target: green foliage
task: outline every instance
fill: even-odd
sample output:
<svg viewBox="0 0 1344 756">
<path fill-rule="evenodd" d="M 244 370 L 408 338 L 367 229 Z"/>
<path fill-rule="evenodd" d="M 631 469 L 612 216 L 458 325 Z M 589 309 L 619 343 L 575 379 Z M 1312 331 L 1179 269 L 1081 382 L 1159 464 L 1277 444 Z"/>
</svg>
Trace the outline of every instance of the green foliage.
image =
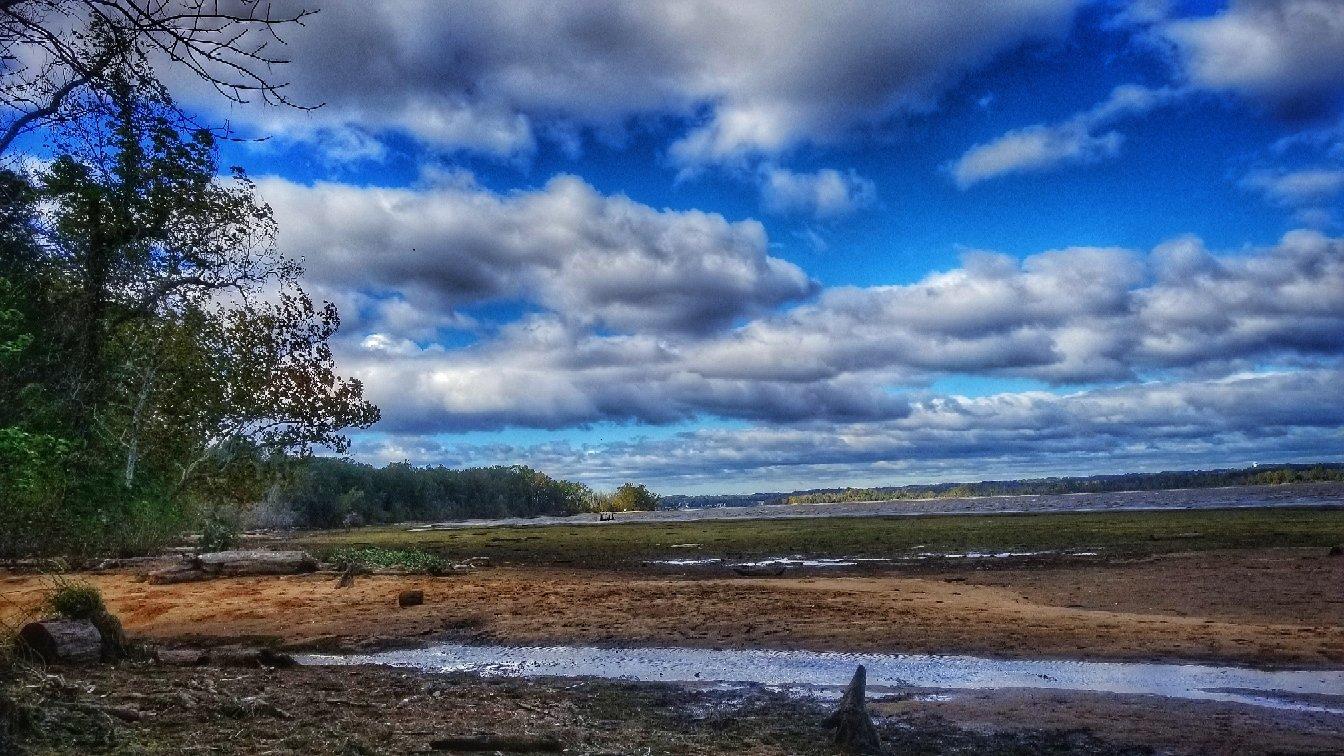
<svg viewBox="0 0 1344 756">
<path fill-rule="evenodd" d="M 83 583 L 67 582 L 62 580 L 58 582 L 57 586 L 48 599 L 51 610 L 60 616 L 72 619 L 91 619 L 106 612 L 106 609 L 101 594 L 97 588 Z"/>
<path fill-rule="evenodd" d="M 610 505 L 613 511 L 651 511 L 657 509 L 660 499 L 657 495 L 653 493 L 642 484 L 626 483 L 618 488 L 610 498 Z"/>
<path fill-rule="evenodd" d="M 211 509 L 205 517 L 198 547 L 201 552 L 213 552 L 229 550 L 237 547 L 241 541 L 243 531 L 241 523 L 241 515 L 235 507 L 218 506 Z"/>
<path fill-rule="evenodd" d="M 346 448 L 342 428 L 370 425 L 378 411 L 363 398 L 360 382 L 337 376 L 329 343 L 340 323 L 334 306 L 313 303 L 298 286 L 299 266 L 275 250 L 276 222 L 240 169 L 222 181 L 214 135 L 174 119 L 172 103 L 109 72 L 106 91 L 110 99 L 53 141 L 54 160 L 29 174 L 0 170 L 0 497 L 0 556 L 127 554 L 151 549 L 193 524 L 192 512 L 257 500 L 287 455 L 305 456 L 315 447 Z"/>
<path fill-rule="evenodd" d="M 581 484 L 555 479 L 525 466 L 503 466 L 457 470 L 440 467 L 415 467 L 407 463 L 396 463 L 380 468 L 329 457 L 315 457 L 294 462 L 286 479 L 269 494 L 268 499 L 293 511 L 299 527 L 334 528 L 362 522 L 366 524 L 468 518 L 528 517 L 543 515 L 566 515 L 594 510 L 593 492 Z"/>
<path fill-rule="evenodd" d="M 352 565 L 366 569 L 400 569 L 412 572 L 432 574 L 442 573 L 450 567 L 449 563 L 439 556 L 422 550 L 369 547 L 349 547 L 333 550 L 326 559 L 342 570 Z"/>
</svg>

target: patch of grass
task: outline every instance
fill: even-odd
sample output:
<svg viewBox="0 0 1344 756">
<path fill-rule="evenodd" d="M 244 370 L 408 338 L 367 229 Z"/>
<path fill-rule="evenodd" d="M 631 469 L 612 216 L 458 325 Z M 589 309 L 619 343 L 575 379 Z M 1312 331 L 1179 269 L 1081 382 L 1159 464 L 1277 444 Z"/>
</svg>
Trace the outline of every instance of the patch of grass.
<svg viewBox="0 0 1344 756">
<path fill-rule="evenodd" d="M 293 541 L 296 546 L 313 549 L 345 549 L 421 553 L 453 560 L 485 555 L 502 564 L 565 564 L 594 568 L 636 565 L 644 560 L 674 557 L 744 558 L 789 555 L 816 557 L 900 557 L 920 551 L 939 552 L 1090 549 L 1123 556 L 1233 548 L 1329 546 L 1344 542 L 1344 509 L 1278 508 L 1123 512 L 798 518 L 767 520 L 616 523 L 465 528 L 411 532 L 405 525 L 303 534 Z M 671 549 L 672 544 L 698 544 L 691 548 Z"/>
<path fill-rule="evenodd" d="M 107 612 L 99 589 L 87 584 L 74 582 L 58 578 L 56 586 L 48 599 L 48 603 L 52 611 L 61 616 L 71 619 L 91 619 Z"/>
<path fill-rule="evenodd" d="M 416 549 L 406 549 L 371 547 L 347 547 L 332 549 L 327 555 L 327 559 L 343 569 L 351 565 L 368 569 L 401 569 L 412 572 L 438 574 L 448 570 L 450 566 L 449 562 L 436 554 Z"/>
</svg>

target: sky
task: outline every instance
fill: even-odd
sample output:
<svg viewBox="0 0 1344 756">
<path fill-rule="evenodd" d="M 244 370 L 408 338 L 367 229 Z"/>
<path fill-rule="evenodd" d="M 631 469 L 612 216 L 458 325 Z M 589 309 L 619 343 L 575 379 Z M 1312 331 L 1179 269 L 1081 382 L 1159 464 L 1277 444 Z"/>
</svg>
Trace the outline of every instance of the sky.
<svg viewBox="0 0 1344 756">
<path fill-rule="evenodd" d="M 185 79 L 172 84 L 185 106 L 254 140 L 227 144 L 223 158 L 248 170 L 280 223 L 280 250 L 305 261 L 304 288 L 341 308 L 337 362 L 383 410 L 380 423 L 352 435 L 357 460 L 458 466 L 521 464 L 604 488 L 635 479 L 664 494 L 756 491 L 1344 459 L 1344 1 L 1124 2 L 1069 0 L 965 0 L 956 3 L 803 1 L 330 3 L 286 36 L 288 97 L 315 110 L 226 104 Z"/>
</svg>

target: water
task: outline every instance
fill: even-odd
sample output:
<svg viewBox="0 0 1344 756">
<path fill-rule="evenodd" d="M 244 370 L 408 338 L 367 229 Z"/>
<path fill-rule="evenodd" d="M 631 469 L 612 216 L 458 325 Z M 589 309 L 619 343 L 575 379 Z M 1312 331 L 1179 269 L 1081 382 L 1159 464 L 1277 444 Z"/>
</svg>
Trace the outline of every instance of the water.
<svg viewBox="0 0 1344 756">
<path fill-rule="evenodd" d="M 1273 708 L 1344 714 L 1344 699 L 1334 705 L 1311 696 L 1344 696 L 1344 671 L 1272 671 L 1202 665 L 1044 660 L 1002 660 L 965 656 L 864 654 L 829 652 L 663 648 L 521 647 L 444 644 L 421 649 L 387 651 L 363 655 L 303 655 L 299 663 L 323 665 L 375 664 L 437 672 L 474 672 L 489 676 L 543 677 L 587 677 L 711 685 L 753 684 L 825 698 L 837 698 L 859 663 L 867 666 L 869 691 L 875 696 L 909 687 L 948 690 L 1022 688 L 1073 690 L 1240 703 Z"/>
<path fill-rule="evenodd" d="M 1155 510 L 1324 506 L 1344 507 L 1344 483 L 1328 482 L 1274 486 L 1253 486 L 1087 494 L 1029 495 L 796 505 L 765 505 L 648 512 L 623 512 L 616 516 L 616 522 L 662 522 L 712 520 L 777 519 L 826 516 L 845 517 L 943 514 L 982 514 L 1040 512 L 1132 511 Z M 601 524 L 597 513 L 563 517 L 510 518 L 489 520 L 468 520 L 417 526 L 413 530 L 559 524 Z"/>
</svg>

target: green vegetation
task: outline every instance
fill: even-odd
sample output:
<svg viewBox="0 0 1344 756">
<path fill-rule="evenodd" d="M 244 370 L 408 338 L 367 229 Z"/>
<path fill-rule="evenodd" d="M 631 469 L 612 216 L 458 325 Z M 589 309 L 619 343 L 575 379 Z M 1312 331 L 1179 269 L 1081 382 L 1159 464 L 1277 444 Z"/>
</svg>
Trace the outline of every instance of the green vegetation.
<svg viewBox="0 0 1344 756">
<path fill-rule="evenodd" d="M 47 601 L 52 611 L 60 616 L 72 619 L 91 619 L 107 611 L 99 590 L 91 585 L 58 579 L 57 584 Z"/>
<path fill-rule="evenodd" d="M 240 168 L 221 181 L 214 134 L 182 120 L 168 98 L 139 69 L 112 67 L 101 73 L 100 86 L 81 107 L 82 116 L 51 133 L 52 160 L 25 171 L 0 170 L 0 397 L 0 557 L 141 552 L 174 537 L 216 505 L 258 499 L 285 460 L 320 446 L 347 448 L 341 429 L 374 423 L 379 411 L 363 399 L 360 383 L 337 376 L 329 343 L 340 322 L 332 304 L 315 305 L 298 286 L 300 267 L 275 251 L 275 221 Z"/>
<path fill-rule="evenodd" d="M 586 512 L 656 508 L 659 498 L 642 485 L 627 483 L 612 494 L 595 492 L 583 484 L 558 480 L 523 465 L 454 470 L 441 467 L 421 468 L 399 462 L 380 468 L 335 458 L 312 458 L 295 463 L 286 479 L 271 489 L 255 516 L 261 525 L 316 528 L 399 522 L 473 518 L 531 517 L 541 515 L 568 515 Z"/>
<path fill-rule="evenodd" d="M 1318 464 L 1314 465 L 1286 465 L 1270 469 L 1250 468 L 1237 470 L 1183 471 L 1096 476 L 937 484 L 894 487 L 832 489 L 797 493 L 781 497 L 784 504 L 804 504 L 1019 495 L 1040 495 L 1203 488 L 1248 485 L 1274 485 L 1309 482 L 1344 481 L 1344 464 Z"/>
<path fill-rule="evenodd" d="M 900 557 L 922 552 L 949 553 L 1012 551 L 1097 550 L 1109 555 L 1141 555 L 1167 552 L 1256 547 L 1327 547 L 1344 542 L 1344 510 L 1307 508 L 1301 509 L 1239 509 L 1186 511 L 874 517 L 795 518 L 763 520 L 659 522 L 464 528 L 412 532 L 398 526 L 315 533 L 295 539 L 294 544 L 315 550 L 354 547 L 420 550 L 456 561 L 475 556 L 487 556 L 499 564 L 565 564 L 597 568 L 631 566 L 650 559 L 687 558 L 744 558 L 795 555 L 814 557 Z"/>
<path fill-rule="evenodd" d="M 400 569 L 412 572 L 438 574 L 447 570 L 450 565 L 446 560 L 436 554 L 421 550 L 371 547 L 348 547 L 333 549 L 324 554 L 324 560 L 334 563 L 340 570 L 352 566 L 368 569 Z"/>
</svg>

